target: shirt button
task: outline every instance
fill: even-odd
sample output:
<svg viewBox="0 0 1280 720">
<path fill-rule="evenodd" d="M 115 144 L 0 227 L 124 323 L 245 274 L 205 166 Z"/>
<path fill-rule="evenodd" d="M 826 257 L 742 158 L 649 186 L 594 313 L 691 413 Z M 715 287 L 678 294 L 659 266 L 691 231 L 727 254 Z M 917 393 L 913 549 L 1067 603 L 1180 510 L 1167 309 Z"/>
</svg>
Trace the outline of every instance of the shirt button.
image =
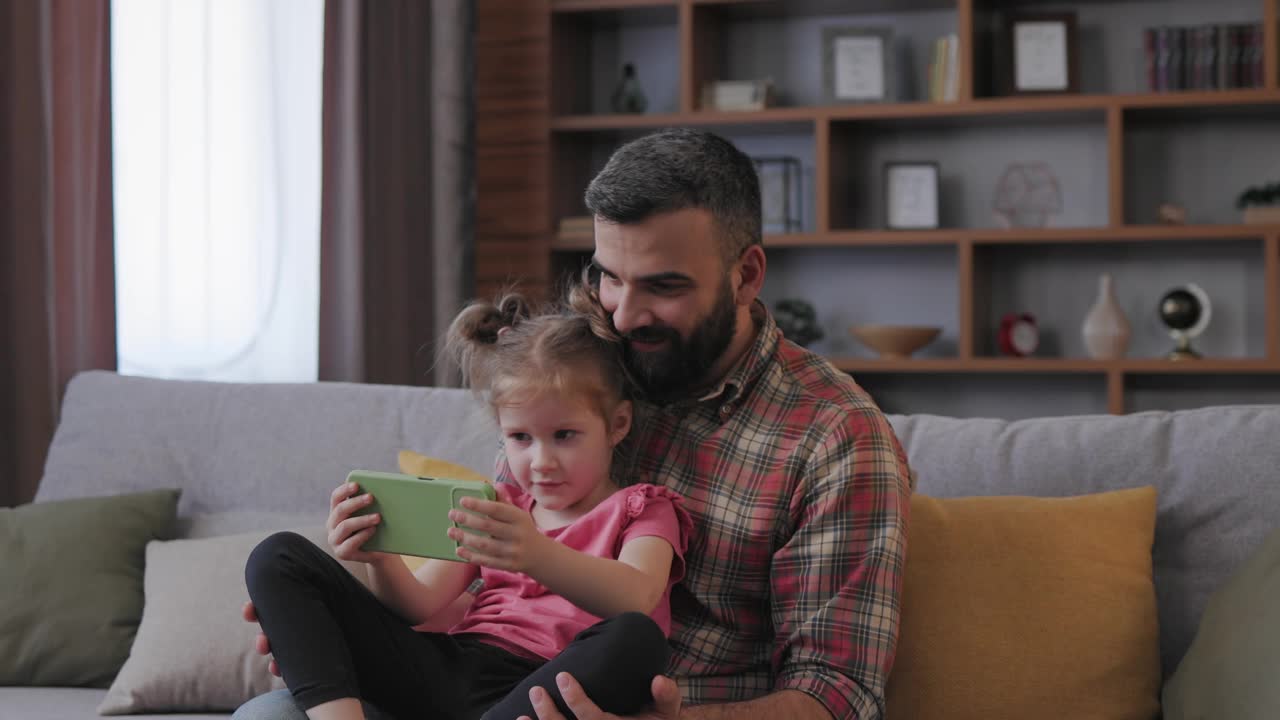
<svg viewBox="0 0 1280 720">
<path fill-rule="evenodd" d="M 721 414 L 727 416 L 732 412 L 732 406 L 728 404 L 721 406 L 720 411 Z"/>
</svg>

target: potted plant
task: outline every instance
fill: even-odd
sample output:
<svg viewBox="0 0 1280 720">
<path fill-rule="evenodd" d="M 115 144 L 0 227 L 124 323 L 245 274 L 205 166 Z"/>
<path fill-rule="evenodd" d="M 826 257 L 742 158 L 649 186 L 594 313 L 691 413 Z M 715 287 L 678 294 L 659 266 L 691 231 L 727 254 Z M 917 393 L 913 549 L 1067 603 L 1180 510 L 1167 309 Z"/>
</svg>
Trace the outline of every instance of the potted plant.
<svg viewBox="0 0 1280 720">
<path fill-rule="evenodd" d="M 1250 186 L 1243 191 L 1237 199 L 1236 207 L 1243 210 L 1243 222 L 1247 224 L 1280 224 L 1280 181 L 1264 185 Z"/>
</svg>

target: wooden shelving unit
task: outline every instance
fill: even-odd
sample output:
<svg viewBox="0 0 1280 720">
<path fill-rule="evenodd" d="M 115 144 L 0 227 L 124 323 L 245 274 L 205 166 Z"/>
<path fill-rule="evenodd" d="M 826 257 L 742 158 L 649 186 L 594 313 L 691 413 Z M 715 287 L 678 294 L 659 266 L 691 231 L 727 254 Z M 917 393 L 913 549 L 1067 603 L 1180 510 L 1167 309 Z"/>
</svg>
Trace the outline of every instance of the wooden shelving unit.
<svg viewBox="0 0 1280 720">
<path fill-rule="evenodd" d="M 1126 157 L 1134 130 L 1165 122 L 1211 123 L 1220 118 L 1275 118 L 1280 129 L 1280 0 L 1255 0 L 1264 30 L 1264 87 L 1235 90 L 1000 97 L 989 94 L 978 70 L 991 14 L 1010 7 L 1035 8 L 1035 4 L 960 0 L 871 0 L 861 3 L 798 0 L 539 0 L 523 3 L 513 18 L 509 2 L 480 0 L 478 95 L 481 99 L 479 158 L 481 231 L 477 239 L 477 259 L 489 251 L 503 254 L 504 262 L 487 261 L 476 282 L 482 294 L 513 275 L 536 287 L 549 288 L 559 273 L 582 262 L 592 249 L 589 240 L 559 241 L 554 231 L 561 216 L 574 215 L 583 188 L 602 160 L 601 150 L 652 129 L 690 125 L 765 136 L 784 131 L 813 138 L 813 220 L 805 231 L 765 236 L 768 251 L 917 248 L 953 252 L 957 286 L 955 357 L 893 361 L 833 356 L 836 366 L 859 376 L 1097 376 L 1104 385 L 1106 410 L 1124 413 L 1126 386 L 1131 379 L 1164 376 L 1280 376 L 1280 227 L 1233 224 L 1152 225 L 1131 216 Z M 989 257 L 1007 248 L 1136 245 L 1148 253 L 1168 242 L 1209 249 L 1220 242 L 1258 248 L 1262 279 L 1261 326 L 1247 328 L 1262 350 L 1248 357 L 1214 357 L 1179 364 L 1155 357 L 1105 361 L 1074 358 L 1009 358 L 989 356 L 991 324 Z M 1038 123 L 1075 123 L 1100 129 L 1105 145 L 1106 218 L 1091 226 L 1015 230 L 959 227 L 922 231 L 888 231 L 851 222 L 842 205 L 853 184 L 844 171 L 850 143 L 861 140 L 861 132 L 923 127 L 942 132 L 989 126 L 1034 126 Z M 699 107 L 699 89 L 706 80 L 721 77 L 723 58 L 717 54 L 728 24 L 744 16 L 782 19 L 917 10 L 954 12 L 954 30 L 961 41 L 958 101 L 776 107 L 757 112 L 715 112 Z M 625 25 L 630 17 L 652 22 L 669 24 L 679 56 L 674 110 L 636 116 L 588 112 L 581 93 L 589 91 L 587 43 L 599 22 Z M 541 57 L 538 67 L 521 67 L 518 80 L 499 78 L 496 64 L 486 70 L 485 47 L 514 42 L 524 58 Z M 486 182 L 495 190 L 487 197 L 511 198 L 514 179 L 529 186 L 519 219 L 509 217 L 485 230 Z M 516 147 L 501 130 L 512 112 L 521 112 L 539 136 Z M 488 89 L 505 92 L 505 116 L 486 134 L 484 103 Z M 510 203 L 494 200 L 490 210 L 503 215 Z"/>
</svg>

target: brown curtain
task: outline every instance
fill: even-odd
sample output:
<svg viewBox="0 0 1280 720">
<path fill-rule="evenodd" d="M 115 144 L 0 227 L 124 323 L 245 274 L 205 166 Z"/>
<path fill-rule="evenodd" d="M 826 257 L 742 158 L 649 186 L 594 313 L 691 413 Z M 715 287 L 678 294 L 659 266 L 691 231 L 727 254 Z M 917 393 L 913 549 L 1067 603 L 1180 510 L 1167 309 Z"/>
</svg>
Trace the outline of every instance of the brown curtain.
<svg viewBox="0 0 1280 720">
<path fill-rule="evenodd" d="M 0 504 L 11 505 L 28 501 L 35 494 L 67 381 L 78 371 L 94 368 L 116 368 L 111 175 L 109 0 L 0 0 L 0 338 Z"/>
<path fill-rule="evenodd" d="M 328 0 L 325 9 L 323 90 L 320 338 L 319 375 L 321 380 L 422 385 L 447 384 L 449 369 L 436 366 L 437 341 L 467 290 L 468 175 L 465 107 L 469 106 L 468 46 L 455 38 L 468 37 L 468 0 L 385 0 L 378 2 Z"/>
</svg>

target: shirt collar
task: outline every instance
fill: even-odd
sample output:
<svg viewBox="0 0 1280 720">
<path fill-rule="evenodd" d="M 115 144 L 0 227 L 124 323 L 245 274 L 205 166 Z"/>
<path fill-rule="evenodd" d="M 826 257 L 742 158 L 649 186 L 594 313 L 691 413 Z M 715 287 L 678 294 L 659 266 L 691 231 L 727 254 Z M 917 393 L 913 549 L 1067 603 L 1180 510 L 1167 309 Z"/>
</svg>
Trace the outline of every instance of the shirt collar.
<svg viewBox="0 0 1280 720">
<path fill-rule="evenodd" d="M 724 378 L 696 400 L 700 403 L 716 401 L 722 404 L 722 409 L 730 408 L 740 397 L 745 389 L 759 378 L 775 354 L 779 343 L 779 333 L 776 322 L 764 304 L 756 299 L 751 308 L 751 318 L 756 329 L 755 339 L 749 349 Z"/>
</svg>

